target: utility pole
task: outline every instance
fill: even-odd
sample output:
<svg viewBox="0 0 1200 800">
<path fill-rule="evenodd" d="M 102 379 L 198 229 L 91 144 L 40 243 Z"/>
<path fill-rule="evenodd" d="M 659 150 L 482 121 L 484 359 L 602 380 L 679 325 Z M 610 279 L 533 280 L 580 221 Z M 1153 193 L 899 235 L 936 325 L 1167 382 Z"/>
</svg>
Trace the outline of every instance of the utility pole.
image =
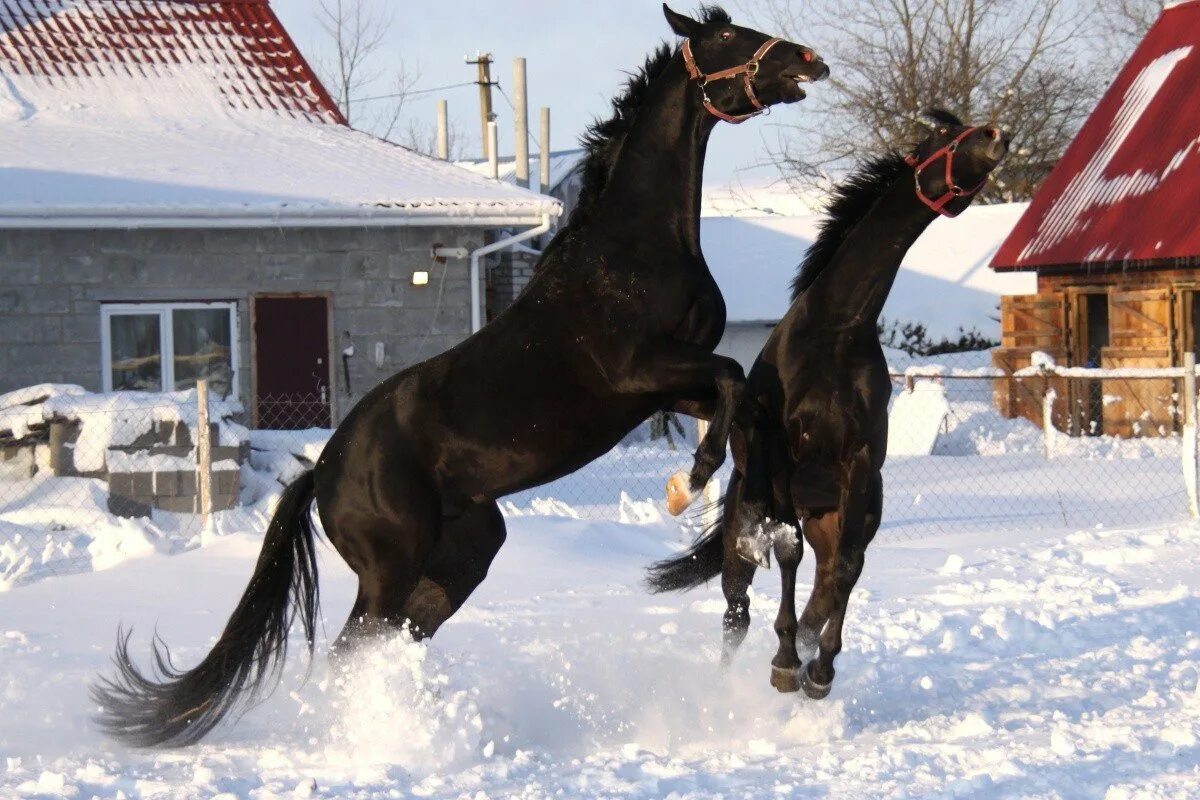
<svg viewBox="0 0 1200 800">
<path fill-rule="evenodd" d="M 436 126 L 437 154 L 438 158 L 442 160 L 449 160 L 449 140 L 448 117 L 448 102 L 444 99 L 437 101 L 437 128 Z"/>
<path fill-rule="evenodd" d="M 526 59 L 522 57 L 514 59 L 513 69 L 514 73 L 515 161 L 515 174 L 518 185 L 528 189 L 530 183 L 528 113 L 527 92 Z"/>
<path fill-rule="evenodd" d="M 489 158 L 488 123 L 495 120 L 492 103 L 492 86 L 497 85 L 491 81 L 490 67 L 493 62 L 492 54 L 478 52 L 472 61 L 468 56 L 465 60 L 468 65 L 477 65 L 477 84 L 479 88 L 481 123 L 481 137 L 484 159 Z"/>
<path fill-rule="evenodd" d="M 540 192 L 544 194 L 548 193 L 550 189 L 550 132 L 551 116 L 549 107 L 541 107 L 540 113 L 539 162 L 539 178 Z"/>
</svg>

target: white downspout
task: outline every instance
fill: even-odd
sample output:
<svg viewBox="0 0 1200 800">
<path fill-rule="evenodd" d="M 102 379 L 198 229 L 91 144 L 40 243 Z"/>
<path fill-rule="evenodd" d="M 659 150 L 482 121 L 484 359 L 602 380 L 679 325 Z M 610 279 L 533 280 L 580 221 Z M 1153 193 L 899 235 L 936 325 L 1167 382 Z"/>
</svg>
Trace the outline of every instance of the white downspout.
<svg viewBox="0 0 1200 800">
<path fill-rule="evenodd" d="M 471 333 L 479 331 L 483 325 L 481 287 L 481 259 L 488 254 L 505 249 L 524 241 L 534 238 L 550 231 L 552 226 L 552 218 L 550 214 L 543 214 L 541 224 L 517 234 L 497 241 L 474 250 L 470 253 Z"/>
</svg>

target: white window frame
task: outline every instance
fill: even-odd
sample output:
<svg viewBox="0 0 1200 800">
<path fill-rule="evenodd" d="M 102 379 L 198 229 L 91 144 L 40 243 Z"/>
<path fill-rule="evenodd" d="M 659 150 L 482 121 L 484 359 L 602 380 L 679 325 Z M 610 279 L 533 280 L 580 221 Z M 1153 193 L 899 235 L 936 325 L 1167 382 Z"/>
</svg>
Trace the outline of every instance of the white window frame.
<svg viewBox="0 0 1200 800">
<path fill-rule="evenodd" d="M 229 315 L 231 343 L 230 347 L 231 369 L 231 399 L 240 399 L 240 340 L 236 302 L 183 302 L 101 303 L 101 366 L 102 386 L 104 393 L 113 392 L 112 363 L 111 321 L 116 316 L 158 315 L 160 327 L 161 373 L 161 392 L 175 391 L 173 322 L 172 315 L 175 310 L 226 310 Z"/>
</svg>

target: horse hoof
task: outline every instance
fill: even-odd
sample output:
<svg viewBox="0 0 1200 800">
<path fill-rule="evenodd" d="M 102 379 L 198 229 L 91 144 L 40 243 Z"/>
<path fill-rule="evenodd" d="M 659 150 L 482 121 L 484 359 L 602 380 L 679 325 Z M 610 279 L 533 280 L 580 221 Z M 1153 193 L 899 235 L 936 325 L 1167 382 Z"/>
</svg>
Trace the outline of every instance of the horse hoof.
<svg viewBox="0 0 1200 800">
<path fill-rule="evenodd" d="M 678 516 L 684 512 L 694 499 L 694 495 L 690 487 L 690 479 L 687 473 L 681 471 L 676 473 L 668 480 L 666 488 L 666 499 L 668 511 L 673 516 Z"/>
<path fill-rule="evenodd" d="M 832 684 L 822 684 L 816 683 L 811 677 L 807 667 L 801 670 L 800 683 L 802 688 L 807 697 L 814 700 L 818 700 L 825 699 L 831 692 Z"/>
<path fill-rule="evenodd" d="M 799 691 L 801 687 L 801 679 L 800 675 L 801 671 L 799 668 L 783 668 L 772 666 L 770 682 L 773 687 L 778 691 L 782 693 L 793 693 Z"/>
</svg>

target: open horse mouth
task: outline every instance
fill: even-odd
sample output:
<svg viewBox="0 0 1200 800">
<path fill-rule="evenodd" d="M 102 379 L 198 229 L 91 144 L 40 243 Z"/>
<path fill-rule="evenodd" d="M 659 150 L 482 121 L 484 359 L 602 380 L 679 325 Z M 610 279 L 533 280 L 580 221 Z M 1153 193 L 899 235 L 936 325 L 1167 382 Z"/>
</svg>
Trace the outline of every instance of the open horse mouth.
<svg viewBox="0 0 1200 800">
<path fill-rule="evenodd" d="M 792 90 L 792 96 L 783 98 L 785 103 L 796 102 L 807 98 L 807 92 L 802 88 L 802 84 L 813 82 L 813 78 L 807 75 L 798 73 L 789 73 L 782 76 L 789 83 L 787 84 Z"/>
</svg>

